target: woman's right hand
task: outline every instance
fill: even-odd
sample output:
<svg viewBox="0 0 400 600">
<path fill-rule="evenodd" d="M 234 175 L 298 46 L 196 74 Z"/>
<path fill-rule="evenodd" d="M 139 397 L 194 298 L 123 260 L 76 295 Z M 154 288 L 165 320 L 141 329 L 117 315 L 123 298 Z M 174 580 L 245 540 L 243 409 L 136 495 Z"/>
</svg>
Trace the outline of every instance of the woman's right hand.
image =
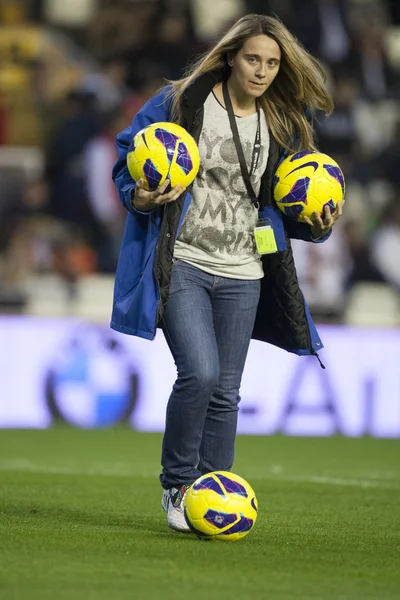
<svg viewBox="0 0 400 600">
<path fill-rule="evenodd" d="M 144 189 L 143 180 L 139 179 L 136 184 L 134 195 L 132 199 L 132 204 L 137 210 L 144 211 L 149 211 L 160 206 L 177 200 L 182 193 L 185 192 L 186 188 L 182 188 L 182 186 L 178 185 L 173 188 L 167 193 L 164 193 L 170 182 L 167 178 L 160 187 L 153 191 L 148 191 Z"/>
</svg>

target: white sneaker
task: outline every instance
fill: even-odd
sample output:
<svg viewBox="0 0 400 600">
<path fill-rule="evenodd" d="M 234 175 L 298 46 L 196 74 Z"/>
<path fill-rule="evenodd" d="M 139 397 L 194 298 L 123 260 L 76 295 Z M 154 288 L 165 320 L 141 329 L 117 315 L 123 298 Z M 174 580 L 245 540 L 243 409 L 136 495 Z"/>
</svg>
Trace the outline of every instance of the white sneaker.
<svg viewBox="0 0 400 600">
<path fill-rule="evenodd" d="M 187 524 L 184 514 L 183 503 L 184 496 L 191 485 L 185 485 L 180 488 L 176 488 L 174 487 L 163 491 L 162 501 L 161 504 L 163 509 L 167 514 L 167 522 L 168 526 L 176 531 L 187 533 L 192 532 Z"/>
</svg>

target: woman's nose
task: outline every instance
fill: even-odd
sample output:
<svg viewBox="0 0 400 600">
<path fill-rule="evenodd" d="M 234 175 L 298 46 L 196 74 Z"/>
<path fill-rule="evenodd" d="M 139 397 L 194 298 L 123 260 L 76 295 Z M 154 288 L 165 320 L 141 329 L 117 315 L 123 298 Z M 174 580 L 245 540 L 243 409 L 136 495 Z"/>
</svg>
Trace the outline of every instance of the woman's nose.
<svg viewBox="0 0 400 600">
<path fill-rule="evenodd" d="M 256 76 L 260 78 L 261 79 L 265 77 L 266 73 L 266 69 L 265 65 L 259 65 L 259 66 L 256 72 Z"/>
</svg>

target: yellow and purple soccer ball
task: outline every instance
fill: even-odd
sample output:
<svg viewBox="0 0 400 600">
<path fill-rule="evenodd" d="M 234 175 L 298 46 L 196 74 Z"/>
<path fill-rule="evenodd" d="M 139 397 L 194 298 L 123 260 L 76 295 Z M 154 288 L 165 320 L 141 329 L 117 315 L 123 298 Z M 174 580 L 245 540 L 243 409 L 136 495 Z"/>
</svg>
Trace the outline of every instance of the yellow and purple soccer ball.
<svg viewBox="0 0 400 600">
<path fill-rule="evenodd" d="M 343 174 L 338 164 L 332 158 L 325 154 L 313 151 L 302 151 L 288 156 L 279 165 L 273 180 L 273 191 L 276 204 L 285 215 L 294 220 L 300 222 L 304 221 L 304 217 L 310 218 L 316 210 L 322 216 L 325 212 L 325 206 L 329 207 L 331 214 L 336 208 L 338 202 L 344 200 L 345 190 L 345 182 Z"/>
<path fill-rule="evenodd" d="M 251 486 L 241 477 L 228 471 L 215 471 L 202 476 L 193 483 L 184 496 L 184 512 L 186 521 L 192 532 L 202 539 L 209 540 L 236 541 L 241 539 L 249 533 L 256 522 L 258 510 L 258 504 L 256 496 Z"/>
<path fill-rule="evenodd" d="M 157 189 L 167 179 L 171 180 L 168 189 L 179 184 L 183 187 L 190 185 L 196 176 L 200 165 L 200 158 L 198 148 L 194 139 L 184 128 L 177 124 L 166 122 L 158 122 L 144 128 L 135 135 L 128 149 L 127 156 L 127 164 L 130 175 L 136 181 L 143 179 L 145 189 L 149 191 Z"/>
</svg>

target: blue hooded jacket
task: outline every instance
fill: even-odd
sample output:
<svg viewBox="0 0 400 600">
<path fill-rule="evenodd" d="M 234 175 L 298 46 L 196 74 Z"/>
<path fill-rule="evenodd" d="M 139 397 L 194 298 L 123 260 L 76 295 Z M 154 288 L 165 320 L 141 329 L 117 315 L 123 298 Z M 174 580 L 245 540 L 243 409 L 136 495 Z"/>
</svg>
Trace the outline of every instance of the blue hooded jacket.
<svg viewBox="0 0 400 600">
<path fill-rule="evenodd" d="M 174 202 L 147 212 L 138 211 L 133 207 L 131 199 L 135 184 L 128 171 L 126 159 L 129 146 L 135 134 L 151 123 L 170 121 L 171 102 L 166 88 L 147 102 L 135 117 L 131 125 L 117 136 L 118 159 L 113 170 L 113 178 L 121 201 L 128 211 L 126 225 L 121 247 L 115 282 L 111 327 L 120 332 L 148 339 L 153 339 L 168 296 L 169 279 L 172 266 L 173 246 L 192 198 L 189 190 Z M 266 172 L 262 182 L 260 194 L 260 216 L 271 219 L 279 252 L 273 255 L 262 256 L 264 276 L 253 338 L 268 342 L 300 355 L 316 353 L 322 345 L 298 284 L 290 243 L 290 237 L 312 242 L 322 242 L 331 234 L 314 241 L 308 225 L 290 220 L 276 207 L 271 199 L 272 178 L 277 166 L 285 155 L 272 136 Z M 203 104 L 216 82 L 211 73 L 200 77 L 189 89 L 183 101 L 185 120 L 182 124 L 198 141 L 202 124 Z"/>
</svg>

